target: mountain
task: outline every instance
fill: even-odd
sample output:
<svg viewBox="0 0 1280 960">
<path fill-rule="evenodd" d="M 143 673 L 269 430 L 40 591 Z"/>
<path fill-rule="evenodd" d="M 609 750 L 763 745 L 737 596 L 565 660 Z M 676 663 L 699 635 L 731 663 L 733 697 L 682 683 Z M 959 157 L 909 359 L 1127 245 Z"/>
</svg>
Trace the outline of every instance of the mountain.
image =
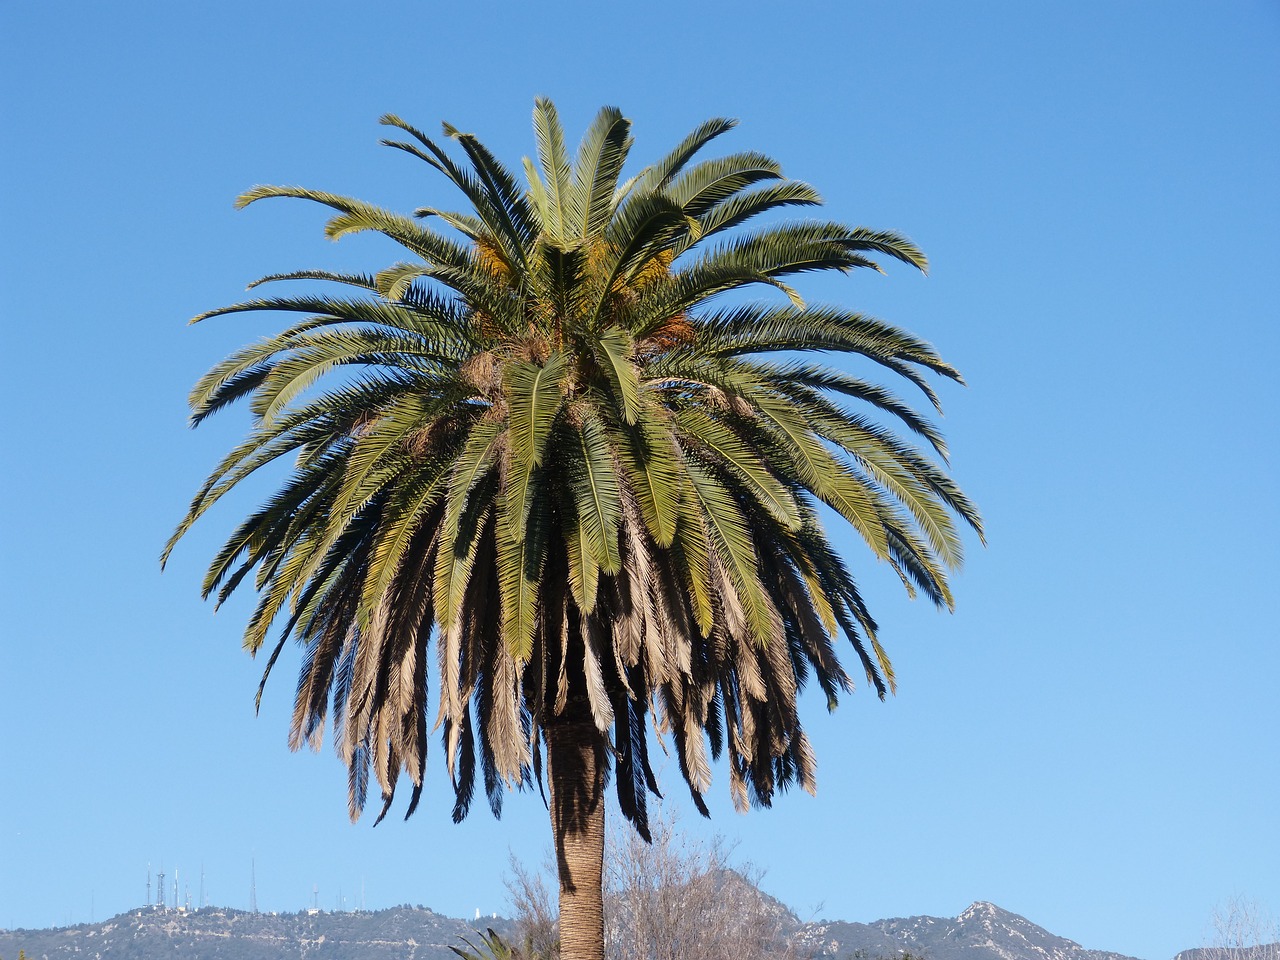
<svg viewBox="0 0 1280 960">
<path fill-rule="evenodd" d="M 920 916 L 876 921 L 870 924 L 824 921 L 800 925 L 791 936 L 801 956 L 849 960 L 880 956 L 897 957 L 905 952 L 929 960 L 1134 960 L 1118 954 L 1086 949 L 1074 942 L 1054 935 L 1022 917 L 985 902 L 975 902 L 954 919 Z"/>
<path fill-rule="evenodd" d="M 0 959 L 15 960 L 20 948 L 32 960 L 295 960 L 458 960 L 448 947 L 461 944 L 463 936 L 477 943 L 477 928 L 490 927 L 510 940 L 515 924 L 504 918 L 468 922 L 407 905 L 387 910 L 363 912 L 308 912 L 275 915 L 209 908 L 193 911 L 135 910 L 104 922 L 50 930 L 0 931 Z M 787 908 L 738 875 L 727 871 L 720 877 L 722 896 L 756 896 L 779 930 L 778 953 L 799 960 L 896 960 L 906 953 L 923 960 L 1134 960 L 1118 954 L 1085 949 L 991 903 L 975 902 L 954 919 L 923 916 L 882 920 L 867 924 L 838 921 L 799 922 Z M 1222 960 L 1186 953 L 1178 960 Z"/>
<path fill-rule="evenodd" d="M 211 908 L 190 911 L 139 909 L 104 922 L 50 930 L 0 931 L 0 958 L 15 960 L 21 948 L 29 960 L 161 960 L 356 960 L 458 960 L 448 947 L 462 944 L 462 937 L 477 941 L 476 927 L 492 926 L 500 935 L 510 935 L 513 924 L 504 918 L 478 921 L 474 924 L 408 905 L 380 911 L 344 912 L 307 911 L 296 914 L 262 914 Z"/>
</svg>

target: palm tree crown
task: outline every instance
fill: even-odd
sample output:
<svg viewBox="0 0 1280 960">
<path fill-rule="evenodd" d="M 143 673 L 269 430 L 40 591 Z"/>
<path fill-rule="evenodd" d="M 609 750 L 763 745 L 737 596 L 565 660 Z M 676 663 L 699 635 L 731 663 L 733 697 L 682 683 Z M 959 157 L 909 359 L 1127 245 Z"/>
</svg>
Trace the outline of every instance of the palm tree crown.
<svg viewBox="0 0 1280 960">
<path fill-rule="evenodd" d="M 698 807 L 711 781 L 710 759 L 725 754 L 734 802 L 764 804 L 790 782 L 814 790 L 814 760 L 796 709 L 797 692 L 812 676 L 831 704 L 853 685 L 836 654 L 836 639 L 847 637 L 869 683 L 883 696 L 894 677 L 856 583 L 822 528 L 821 504 L 843 518 L 908 587 L 949 608 L 948 571 L 961 562 L 957 518 L 981 533 L 977 511 L 944 471 L 945 445 L 934 425 L 879 383 L 803 358 L 811 353 L 858 355 L 905 379 L 938 407 L 925 373 L 961 380 L 927 343 L 886 323 L 839 307 L 807 305 L 788 282 L 800 272 L 874 268 L 879 254 L 925 269 L 924 255 L 902 236 L 813 219 L 743 225 L 776 208 L 818 205 L 819 195 L 758 152 L 699 159 L 700 150 L 734 125 L 718 119 L 701 125 L 666 156 L 623 182 L 631 124 L 613 107 L 600 111 L 571 161 L 554 105 L 539 99 L 534 114 L 538 161 L 525 160 L 523 184 L 472 135 L 444 126 L 461 159 L 394 115 L 382 119 L 406 138 L 384 142 L 435 167 L 466 197 L 464 212 L 427 207 L 407 217 L 343 196 L 292 187 L 254 187 L 238 203 L 297 196 L 332 208 L 328 237 L 375 230 L 402 244 L 409 258 L 368 276 L 305 270 L 257 281 L 324 280 L 340 293 L 254 298 L 195 318 L 258 310 L 294 316 L 285 332 L 237 351 L 199 380 L 190 397 L 194 423 L 247 398 L 255 424 L 206 481 L 164 553 L 226 492 L 280 456 L 296 461 L 285 483 L 235 529 L 211 564 L 202 589 L 222 602 L 251 574 L 260 596 L 243 638 L 254 653 L 279 629 L 267 673 L 289 636 L 305 645 L 289 742 L 318 745 L 330 711 L 337 750 L 349 768 L 351 816 L 362 810 L 371 769 L 387 810 L 403 772 L 419 801 L 431 729 L 441 730 L 458 820 L 468 812 L 478 770 L 495 814 L 507 787 L 540 781 L 551 730 L 560 722 L 587 724 L 601 760 L 598 781 L 612 764 L 620 810 L 646 834 L 646 791 L 657 790 L 647 753 L 649 723 L 670 740 Z M 754 284 L 776 288 L 768 303 L 721 296 Z M 428 716 L 428 662 L 433 644 L 439 711 Z M 907 428 L 932 454 L 909 443 L 885 423 Z"/>
</svg>

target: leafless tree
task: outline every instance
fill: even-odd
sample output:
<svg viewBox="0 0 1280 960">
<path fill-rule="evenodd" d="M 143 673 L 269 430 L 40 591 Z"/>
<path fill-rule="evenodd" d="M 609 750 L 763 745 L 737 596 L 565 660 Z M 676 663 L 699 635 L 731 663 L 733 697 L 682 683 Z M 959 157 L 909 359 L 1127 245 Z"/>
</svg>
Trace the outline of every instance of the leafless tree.
<svg viewBox="0 0 1280 960">
<path fill-rule="evenodd" d="M 516 921 L 516 953 L 524 960 L 560 960 L 560 946 L 558 924 L 557 895 L 547 881 L 547 876 L 554 876 L 554 863 L 544 863 L 541 871 L 531 869 L 519 861 L 513 854 L 510 859 L 510 871 L 506 883 Z"/>
<path fill-rule="evenodd" d="M 653 826 L 653 843 L 647 844 L 631 831 L 618 831 L 609 839 L 605 870 L 606 910 L 606 953 L 610 960 L 757 960 L 792 955 L 783 930 L 789 916 L 784 907 L 760 893 L 758 872 L 749 867 L 733 868 L 727 848 L 718 840 L 703 844 L 678 832 L 674 817 L 667 812 Z"/>
<path fill-rule="evenodd" d="M 1213 944 L 1200 953 L 1204 960 L 1280 960 L 1280 924 L 1259 902 L 1240 896 L 1233 896 L 1224 904 L 1214 908 L 1212 919 L 1214 933 Z"/>
<path fill-rule="evenodd" d="M 651 820 L 652 844 L 647 844 L 630 829 L 618 829 L 607 838 L 604 871 L 606 960 L 795 960 L 795 952 L 786 935 L 788 925 L 795 923 L 787 909 L 758 890 L 760 873 L 749 866 L 733 865 L 729 849 L 719 840 L 702 843 L 679 831 L 674 814 L 666 812 Z M 512 859 L 508 888 L 516 915 L 521 952 L 530 960 L 558 960 L 554 898 L 545 878 L 547 871 L 535 873 Z"/>
</svg>

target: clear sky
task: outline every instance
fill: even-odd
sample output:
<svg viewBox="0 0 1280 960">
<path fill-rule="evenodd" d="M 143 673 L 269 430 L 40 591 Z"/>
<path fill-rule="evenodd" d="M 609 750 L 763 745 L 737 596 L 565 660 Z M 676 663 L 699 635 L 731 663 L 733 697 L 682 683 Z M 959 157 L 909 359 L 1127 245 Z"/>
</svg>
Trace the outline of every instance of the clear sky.
<svg viewBox="0 0 1280 960">
<path fill-rule="evenodd" d="M 538 796 L 513 797 L 499 824 L 481 807 L 461 828 L 449 822 L 442 769 L 413 820 L 347 823 L 344 771 L 331 753 L 290 755 L 285 744 L 295 659 L 281 665 L 256 720 L 251 703 L 260 667 L 238 649 L 246 602 L 214 612 L 197 598 L 201 567 L 248 498 L 207 519 L 161 576 L 156 556 L 198 483 L 248 423 L 238 410 L 193 433 L 185 425 L 185 393 L 198 375 L 233 348 L 264 333 L 264 318 L 242 315 L 188 328 L 190 315 L 240 298 L 245 282 L 266 273 L 312 266 L 381 267 L 389 252 L 375 240 L 324 241 L 320 210 L 283 201 L 234 212 L 231 199 L 253 183 L 294 183 L 345 192 L 404 210 L 454 199 L 420 163 L 378 146 L 377 116 L 390 110 L 429 130 L 445 119 L 478 135 L 512 165 L 534 149 L 529 117 L 536 94 L 555 98 L 574 140 L 599 106 L 616 103 L 634 122 L 637 161 L 653 159 L 705 117 L 741 118 L 725 149 L 763 149 L 825 194 L 831 218 L 904 231 L 928 252 L 934 268 L 800 284 L 804 293 L 882 315 L 931 339 L 971 383 L 943 391 L 955 474 L 987 515 L 990 547 L 971 544 L 954 617 L 905 599 L 891 574 L 841 539 L 872 599 L 902 685 L 888 704 L 860 691 L 829 718 L 816 700 L 806 712 L 820 762 L 820 795 L 787 794 L 772 811 L 732 814 L 722 768 L 711 825 L 767 873 L 764 886 L 803 915 L 859 920 L 926 913 L 952 917 L 973 900 L 990 900 L 1086 946 L 1162 960 L 1205 939 L 1212 907 L 1239 892 L 1280 913 L 1280 637 L 1276 613 L 1280 190 L 1280 3 L 1255 2 L 843 3 L 251 3 L 216 3 L 5 3 L 0 10 L 3 367 L 0 401 L 10 438 L 0 471 L 3 549 L 0 565 L 0 927 L 45 926 L 104 918 L 143 902 L 148 864 L 217 904 L 247 907 L 252 859 L 261 909 L 338 905 L 420 903 L 454 915 L 503 909 L 506 851 L 536 862 L 550 841 Z"/>
</svg>

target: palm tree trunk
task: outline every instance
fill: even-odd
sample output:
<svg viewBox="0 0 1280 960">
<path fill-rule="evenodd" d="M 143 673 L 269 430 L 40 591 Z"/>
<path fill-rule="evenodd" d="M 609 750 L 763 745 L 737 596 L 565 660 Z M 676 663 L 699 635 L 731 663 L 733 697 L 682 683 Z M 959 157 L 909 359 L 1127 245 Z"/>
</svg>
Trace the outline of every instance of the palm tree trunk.
<svg viewBox="0 0 1280 960">
<path fill-rule="evenodd" d="M 602 879 L 604 843 L 604 783 L 606 767 L 604 739 L 582 703 L 575 704 L 571 698 L 565 713 L 544 727 L 546 737 L 552 823 L 559 879 L 559 924 L 562 960 L 603 960 L 604 936 Z"/>
</svg>

